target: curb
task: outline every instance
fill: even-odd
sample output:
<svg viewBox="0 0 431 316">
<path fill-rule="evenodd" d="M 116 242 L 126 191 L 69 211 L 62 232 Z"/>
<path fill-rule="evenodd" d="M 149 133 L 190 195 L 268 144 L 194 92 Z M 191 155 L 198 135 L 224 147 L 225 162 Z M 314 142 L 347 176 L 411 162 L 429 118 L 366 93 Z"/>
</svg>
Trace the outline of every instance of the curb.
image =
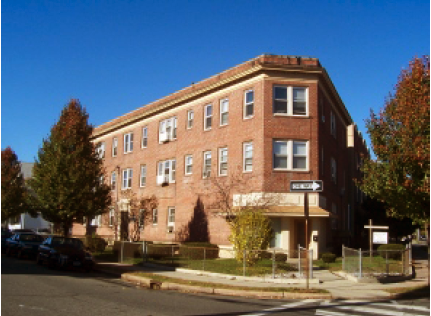
<svg viewBox="0 0 431 316">
<path fill-rule="evenodd" d="M 155 281 L 148 278 L 136 276 L 129 273 L 121 273 L 121 279 L 127 282 L 135 284 L 140 287 L 151 288 L 149 289 L 172 290 L 187 293 L 199 293 L 232 296 L 248 297 L 268 299 L 332 299 L 332 294 L 314 293 L 302 293 L 280 292 L 273 292 L 250 290 L 220 289 L 221 288 L 204 287 L 165 282 L 163 283 Z"/>
</svg>

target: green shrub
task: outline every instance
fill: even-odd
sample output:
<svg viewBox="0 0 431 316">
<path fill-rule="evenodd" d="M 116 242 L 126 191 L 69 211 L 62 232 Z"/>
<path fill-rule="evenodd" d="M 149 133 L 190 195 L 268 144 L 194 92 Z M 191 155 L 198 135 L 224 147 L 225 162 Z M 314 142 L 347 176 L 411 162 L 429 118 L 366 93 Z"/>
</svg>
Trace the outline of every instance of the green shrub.
<svg viewBox="0 0 431 316">
<path fill-rule="evenodd" d="M 326 263 L 334 263 L 336 259 L 336 255 L 332 253 L 323 253 L 321 256 L 322 261 Z"/>
<path fill-rule="evenodd" d="M 107 245 L 107 243 L 104 239 L 100 237 L 95 234 L 91 235 L 93 236 L 86 236 L 85 238 L 81 238 L 82 242 L 83 242 L 85 247 L 88 248 L 92 252 L 103 252 L 105 249 Z"/>
<path fill-rule="evenodd" d="M 179 252 L 180 256 L 186 258 L 193 260 L 213 259 L 217 259 L 219 256 L 219 250 L 218 246 L 207 242 L 188 242 L 180 245 Z"/>
<path fill-rule="evenodd" d="M 287 254 L 281 253 L 275 253 L 275 261 L 278 262 L 286 262 L 288 257 Z M 272 260 L 273 254 L 272 252 L 268 251 L 263 251 L 259 253 L 259 259 L 267 259 Z"/>
<path fill-rule="evenodd" d="M 396 260 L 400 260 L 402 256 L 402 251 L 406 250 L 405 249 L 405 246 L 401 244 L 383 244 L 385 245 L 380 245 L 377 250 L 377 251 L 381 257 L 391 259 Z"/>
<path fill-rule="evenodd" d="M 159 245 L 149 244 L 151 245 L 147 245 L 147 251 L 148 251 L 147 255 L 148 257 L 153 259 L 158 260 L 164 259 L 170 257 L 177 252 L 179 247 L 178 245 L 174 245 L 164 244 Z"/>
</svg>

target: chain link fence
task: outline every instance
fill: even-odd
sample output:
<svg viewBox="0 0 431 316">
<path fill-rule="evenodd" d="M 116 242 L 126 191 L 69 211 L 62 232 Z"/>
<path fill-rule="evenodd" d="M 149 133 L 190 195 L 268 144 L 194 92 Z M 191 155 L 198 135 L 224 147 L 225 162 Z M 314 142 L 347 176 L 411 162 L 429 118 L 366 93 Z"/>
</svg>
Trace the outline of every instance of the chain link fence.
<svg viewBox="0 0 431 316">
<path fill-rule="evenodd" d="M 299 245 L 298 246 L 298 277 L 312 279 L 313 277 L 313 249 L 308 249 L 304 248 Z"/>
<path fill-rule="evenodd" d="M 358 278 L 371 277 L 394 276 L 406 276 L 411 274 L 411 249 L 407 248 L 403 250 L 380 250 L 366 251 L 359 249 L 358 250 L 342 246 L 342 269 L 347 273 Z"/>
</svg>

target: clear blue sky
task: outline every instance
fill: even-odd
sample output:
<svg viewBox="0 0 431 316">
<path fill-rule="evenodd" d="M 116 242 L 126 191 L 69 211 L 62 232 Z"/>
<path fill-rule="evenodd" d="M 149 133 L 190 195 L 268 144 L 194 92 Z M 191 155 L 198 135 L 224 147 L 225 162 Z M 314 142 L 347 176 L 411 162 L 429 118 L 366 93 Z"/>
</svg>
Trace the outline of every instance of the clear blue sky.
<svg viewBox="0 0 431 316">
<path fill-rule="evenodd" d="M 430 53 L 430 4 L 428 0 L 418 1 L 252 1 L 178 1 L 42 1 L 2 0 L 1 5 L 1 27 L 2 105 L 1 147 L 12 146 L 21 161 L 33 162 L 43 138 L 48 136 L 52 125 L 58 120 L 61 110 L 70 98 L 79 98 L 90 114 L 90 123 L 98 125 L 189 85 L 264 53 L 292 55 L 305 55 L 319 58 L 322 64 L 326 68 L 347 108 L 361 131 L 366 134 L 364 121 L 369 115 L 371 108 L 378 110 L 393 87 L 402 68 L 406 68 L 413 57 Z"/>
</svg>

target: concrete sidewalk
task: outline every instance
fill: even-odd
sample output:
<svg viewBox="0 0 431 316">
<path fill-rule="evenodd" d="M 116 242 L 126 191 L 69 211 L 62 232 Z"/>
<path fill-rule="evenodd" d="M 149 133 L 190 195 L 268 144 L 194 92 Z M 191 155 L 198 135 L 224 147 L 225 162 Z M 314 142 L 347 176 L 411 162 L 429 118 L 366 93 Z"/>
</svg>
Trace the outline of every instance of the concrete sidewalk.
<svg viewBox="0 0 431 316">
<path fill-rule="evenodd" d="M 426 286 L 427 284 L 427 269 L 422 269 L 421 274 L 416 276 L 416 279 L 395 283 L 386 284 L 376 283 L 357 283 L 353 281 L 347 280 L 327 270 L 315 270 L 313 273 L 315 278 L 319 279 L 322 282 L 318 284 L 310 284 L 310 288 L 315 289 L 324 289 L 330 292 L 332 298 L 343 299 L 375 299 L 390 298 L 391 294 L 385 291 L 392 288 Z M 101 262 L 97 264 L 95 269 L 107 273 L 111 273 L 120 276 L 127 273 L 142 272 L 153 273 L 172 278 L 216 284 L 221 284 L 234 286 L 260 288 L 279 288 L 281 287 L 306 289 L 305 284 L 284 284 L 267 282 L 253 278 L 253 280 L 235 279 L 222 277 L 218 277 L 214 274 L 208 275 L 202 275 L 198 272 L 188 271 L 188 273 L 181 272 L 182 269 L 175 270 L 160 266 L 142 266 L 114 263 L 103 263 Z M 233 296 L 235 291 L 231 291 Z"/>
</svg>

